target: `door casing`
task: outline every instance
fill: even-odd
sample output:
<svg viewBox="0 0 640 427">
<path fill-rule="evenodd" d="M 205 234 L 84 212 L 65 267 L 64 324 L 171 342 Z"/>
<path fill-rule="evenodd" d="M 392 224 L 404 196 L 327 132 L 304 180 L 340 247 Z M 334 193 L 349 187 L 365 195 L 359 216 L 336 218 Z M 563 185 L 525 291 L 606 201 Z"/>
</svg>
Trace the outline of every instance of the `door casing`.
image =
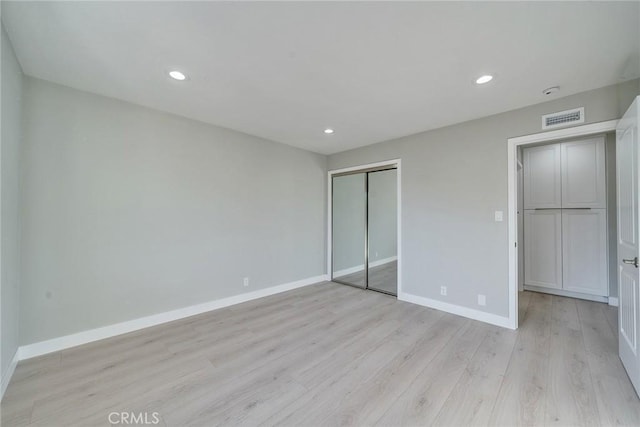
<svg viewBox="0 0 640 427">
<path fill-rule="evenodd" d="M 392 159 L 379 162 L 366 164 L 328 171 L 327 186 L 328 201 L 327 202 L 327 256 L 326 260 L 328 277 L 332 276 L 332 236 L 333 232 L 332 227 L 332 202 L 333 198 L 332 185 L 333 176 L 348 173 L 355 173 L 366 172 L 385 168 L 386 167 L 395 167 L 397 171 L 397 229 L 396 233 L 397 237 L 397 295 L 402 295 L 402 236 L 401 232 L 402 228 L 401 203 L 401 159 Z"/>
<path fill-rule="evenodd" d="M 517 164 L 518 160 L 517 155 L 518 147 L 548 142 L 549 143 L 571 138 L 587 136 L 615 131 L 619 120 L 601 122 L 533 134 L 511 138 L 507 140 L 508 219 L 508 269 L 509 313 L 507 325 L 511 329 L 518 329 L 518 224 L 517 215 L 518 187 L 517 182 L 518 173 Z"/>
</svg>

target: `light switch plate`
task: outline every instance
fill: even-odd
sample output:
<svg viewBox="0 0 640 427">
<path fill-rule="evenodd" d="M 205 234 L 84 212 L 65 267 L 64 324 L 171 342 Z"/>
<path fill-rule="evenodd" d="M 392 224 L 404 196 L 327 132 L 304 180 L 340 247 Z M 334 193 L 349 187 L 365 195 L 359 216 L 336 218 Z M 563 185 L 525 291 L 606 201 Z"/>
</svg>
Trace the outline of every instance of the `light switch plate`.
<svg viewBox="0 0 640 427">
<path fill-rule="evenodd" d="M 494 216 L 495 222 L 502 222 L 503 220 L 503 211 L 495 211 Z"/>
</svg>

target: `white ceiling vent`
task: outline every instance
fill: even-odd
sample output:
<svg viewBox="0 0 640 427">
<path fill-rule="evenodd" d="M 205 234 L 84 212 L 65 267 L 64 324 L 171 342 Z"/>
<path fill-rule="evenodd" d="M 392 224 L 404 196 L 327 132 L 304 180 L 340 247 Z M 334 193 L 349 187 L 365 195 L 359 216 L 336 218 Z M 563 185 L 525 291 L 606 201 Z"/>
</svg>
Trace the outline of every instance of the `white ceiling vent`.
<svg viewBox="0 0 640 427">
<path fill-rule="evenodd" d="M 575 124 L 584 123 L 585 120 L 584 115 L 584 107 L 558 112 L 545 115 L 542 116 L 542 129 L 551 129 Z"/>
</svg>

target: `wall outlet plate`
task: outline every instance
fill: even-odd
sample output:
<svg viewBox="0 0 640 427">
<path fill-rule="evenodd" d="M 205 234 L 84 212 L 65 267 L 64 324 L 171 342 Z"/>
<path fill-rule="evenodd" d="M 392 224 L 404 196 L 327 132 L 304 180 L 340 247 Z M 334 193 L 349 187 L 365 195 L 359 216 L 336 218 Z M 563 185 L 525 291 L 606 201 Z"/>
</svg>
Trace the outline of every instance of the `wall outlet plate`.
<svg viewBox="0 0 640 427">
<path fill-rule="evenodd" d="M 440 290 L 440 294 L 443 296 L 446 296 L 447 294 L 447 287 L 445 286 L 441 286 Z"/>
<path fill-rule="evenodd" d="M 486 306 L 486 296 L 481 294 L 479 294 L 478 297 L 478 305 L 482 306 Z"/>
<path fill-rule="evenodd" d="M 494 216 L 495 223 L 496 222 L 502 222 L 503 220 L 503 211 L 495 211 Z"/>
<path fill-rule="evenodd" d="M 249 279 L 250 278 L 246 277 L 243 279 L 243 283 L 244 287 L 248 287 L 249 285 Z"/>
</svg>

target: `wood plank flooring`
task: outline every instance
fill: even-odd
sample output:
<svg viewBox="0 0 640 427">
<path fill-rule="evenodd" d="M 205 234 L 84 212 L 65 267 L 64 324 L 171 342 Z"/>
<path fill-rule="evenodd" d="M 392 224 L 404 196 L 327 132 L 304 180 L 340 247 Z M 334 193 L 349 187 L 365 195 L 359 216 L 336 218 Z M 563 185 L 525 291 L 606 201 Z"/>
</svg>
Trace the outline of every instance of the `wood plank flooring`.
<svg viewBox="0 0 640 427">
<path fill-rule="evenodd" d="M 22 362 L 18 366 L 1 405 L 3 426 L 108 426 L 110 412 L 158 415 L 159 425 L 174 426 L 243 425 L 247 426 L 416 425 L 462 426 L 467 425 L 640 425 L 640 403 L 617 356 L 616 310 L 603 304 L 530 292 L 520 293 L 520 330 L 512 331 L 399 301 L 389 296 L 332 283 L 322 283 Z"/>
</svg>

